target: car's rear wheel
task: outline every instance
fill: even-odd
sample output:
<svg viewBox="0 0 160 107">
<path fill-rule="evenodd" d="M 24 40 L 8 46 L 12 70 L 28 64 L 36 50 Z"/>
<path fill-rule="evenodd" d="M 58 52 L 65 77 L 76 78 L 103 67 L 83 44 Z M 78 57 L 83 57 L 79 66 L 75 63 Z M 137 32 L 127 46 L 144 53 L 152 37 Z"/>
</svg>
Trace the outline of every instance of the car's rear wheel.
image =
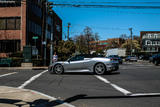
<svg viewBox="0 0 160 107">
<path fill-rule="evenodd" d="M 103 63 L 99 63 L 95 65 L 94 68 L 94 73 L 99 74 L 97 75 L 101 75 L 105 73 L 106 69 L 105 65 Z"/>
<path fill-rule="evenodd" d="M 62 65 L 60 64 L 58 64 L 54 66 L 54 72 L 57 74 L 63 74 L 64 73 L 64 69 Z"/>
</svg>

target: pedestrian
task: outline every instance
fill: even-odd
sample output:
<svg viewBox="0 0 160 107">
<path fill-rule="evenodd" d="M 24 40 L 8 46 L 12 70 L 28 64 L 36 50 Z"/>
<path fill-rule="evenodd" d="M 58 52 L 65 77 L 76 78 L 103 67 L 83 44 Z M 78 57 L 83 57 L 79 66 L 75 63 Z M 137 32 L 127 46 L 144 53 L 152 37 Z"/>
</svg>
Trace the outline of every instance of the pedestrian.
<svg viewBox="0 0 160 107">
<path fill-rule="evenodd" d="M 58 61 L 58 57 L 56 53 L 57 52 L 54 52 L 53 59 L 53 63 L 57 61 Z"/>
</svg>

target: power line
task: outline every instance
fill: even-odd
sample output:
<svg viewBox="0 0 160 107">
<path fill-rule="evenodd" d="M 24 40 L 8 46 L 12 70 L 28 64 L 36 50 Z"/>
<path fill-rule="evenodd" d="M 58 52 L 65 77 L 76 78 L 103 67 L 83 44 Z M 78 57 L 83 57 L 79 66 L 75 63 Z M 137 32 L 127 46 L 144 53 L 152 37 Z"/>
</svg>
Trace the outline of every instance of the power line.
<svg viewBox="0 0 160 107">
<path fill-rule="evenodd" d="M 72 7 L 85 8 L 113 8 L 128 9 L 160 9 L 160 6 L 127 6 L 113 5 L 92 5 L 88 4 L 90 5 L 86 4 L 54 4 L 54 6 L 68 7 Z"/>
<path fill-rule="evenodd" d="M 92 25 L 88 27 L 91 27 L 89 28 L 95 29 L 108 30 L 128 30 L 128 28 L 124 28 L 114 27 L 107 27 L 93 26 Z M 76 26 L 86 27 L 86 25 L 76 24 L 72 24 L 73 27 Z"/>
<path fill-rule="evenodd" d="M 85 2 L 87 1 L 62 1 L 64 2 L 60 1 L 50 0 L 50 1 L 58 3 L 92 3 L 92 4 L 96 3 L 97 4 L 98 3 L 103 4 L 101 3 L 106 4 L 160 4 L 160 2 L 101 2 L 89 1 Z"/>
</svg>

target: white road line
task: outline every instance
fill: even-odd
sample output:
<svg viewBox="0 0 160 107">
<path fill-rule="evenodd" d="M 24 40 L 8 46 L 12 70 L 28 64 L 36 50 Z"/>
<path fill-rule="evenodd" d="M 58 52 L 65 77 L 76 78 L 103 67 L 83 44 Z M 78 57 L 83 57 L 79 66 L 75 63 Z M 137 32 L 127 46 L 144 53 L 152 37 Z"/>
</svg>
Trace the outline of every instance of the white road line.
<svg viewBox="0 0 160 107">
<path fill-rule="evenodd" d="M 63 104 L 69 107 L 76 107 L 70 104 L 57 99 L 57 98 L 50 96 L 40 92 L 34 90 L 26 89 L 29 90 L 34 93 L 39 94 L 48 98 L 52 100 L 56 100 L 56 102 Z"/>
<path fill-rule="evenodd" d="M 30 78 L 30 79 L 25 82 L 20 86 L 17 88 L 21 88 L 21 89 L 25 87 L 26 86 L 39 77 L 44 73 L 48 71 L 49 70 L 46 70 L 42 72 Z"/>
<path fill-rule="evenodd" d="M 138 93 L 130 95 L 131 96 L 153 96 L 160 95 L 160 93 Z"/>
<path fill-rule="evenodd" d="M 94 76 L 96 77 L 102 81 L 108 84 L 110 84 L 110 82 L 106 79 L 100 76 L 96 75 Z"/>
<path fill-rule="evenodd" d="M 128 91 L 127 90 L 122 88 L 117 85 L 112 83 L 105 78 L 101 77 L 102 76 L 95 75 L 95 77 L 104 82 L 110 85 L 114 88 L 119 91 L 125 95 L 132 95 L 132 92 Z"/>
<path fill-rule="evenodd" d="M 12 72 L 14 73 L 9 73 L 2 75 L 0 75 L 0 77 L 8 76 L 9 75 L 16 74 L 18 72 Z"/>
</svg>

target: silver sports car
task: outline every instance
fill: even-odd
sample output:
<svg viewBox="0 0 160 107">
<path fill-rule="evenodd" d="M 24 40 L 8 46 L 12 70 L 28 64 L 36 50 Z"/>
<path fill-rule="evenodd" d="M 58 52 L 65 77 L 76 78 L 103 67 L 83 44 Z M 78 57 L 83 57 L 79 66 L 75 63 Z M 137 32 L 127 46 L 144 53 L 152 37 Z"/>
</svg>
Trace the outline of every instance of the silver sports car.
<svg viewBox="0 0 160 107">
<path fill-rule="evenodd" d="M 51 73 L 61 74 L 65 72 L 80 72 L 78 71 L 83 72 L 83 71 L 87 72 L 94 72 L 96 74 L 101 75 L 107 72 L 117 71 L 119 69 L 119 65 L 117 61 L 112 61 L 108 58 L 92 57 L 94 58 L 88 57 L 85 55 L 76 55 L 70 58 L 66 61 L 59 61 L 54 63 L 48 67 L 48 71 Z"/>
</svg>

